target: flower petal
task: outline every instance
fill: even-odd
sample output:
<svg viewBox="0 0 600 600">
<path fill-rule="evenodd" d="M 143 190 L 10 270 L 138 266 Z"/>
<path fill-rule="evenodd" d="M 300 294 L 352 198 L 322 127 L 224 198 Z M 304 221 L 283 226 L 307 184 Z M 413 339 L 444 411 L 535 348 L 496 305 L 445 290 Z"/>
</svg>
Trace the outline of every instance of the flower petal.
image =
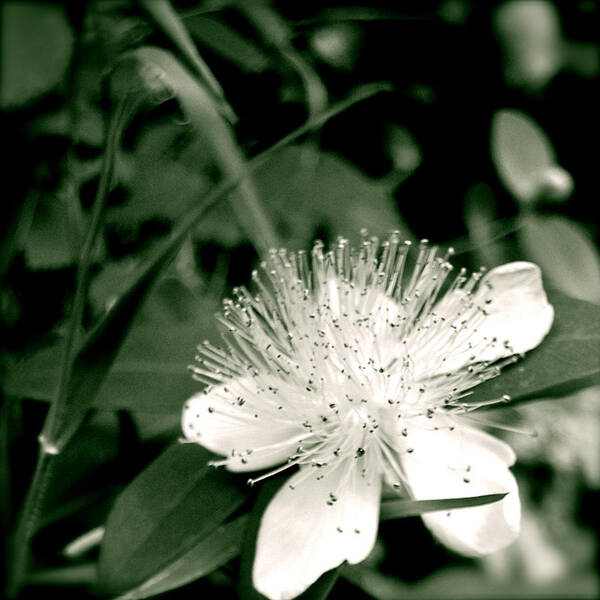
<svg viewBox="0 0 600 600">
<path fill-rule="evenodd" d="M 511 543 L 518 536 L 520 525 L 520 503 L 516 481 L 508 467 L 513 464 L 515 456 L 510 446 L 486 433 L 454 422 L 444 416 L 437 416 L 426 425 L 423 421 L 422 427 L 410 427 L 406 439 L 413 451 L 402 455 L 401 461 L 413 495 L 417 500 L 469 497 L 495 493 L 509 493 L 503 500 L 489 505 L 428 513 L 423 516 L 424 522 L 443 543 L 454 551 L 469 556 L 480 556 L 500 549 Z"/>
<path fill-rule="evenodd" d="M 306 432 L 296 420 L 287 420 L 283 410 L 278 410 L 277 402 L 273 402 L 273 392 L 263 387 L 253 378 L 246 378 L 231 381 L 224 385 L 196 394 L 185 403 L 182 416 L 182 427 L 185 437 L 189 440 L 199 443 L 215 453 L 225 455 L 227 469 L 238 472 L 258 470 L 278 465 L 286 461 L 289 456 L 293 454 L 300 441 L 306 436 Z"/>
<path fill-rule="evenodd" d="M 435 306 L 436 318 L 442 318 L 453 326 L 457 332 L 453 340 L 445 345 L 443 355 L 432 362 L 430 356 L 421 361 L 418 344 L 411 344 L 417 347 L 415 361 L 425 368 L 419 369 L 418 378 L 426 378 L 437 373 L 452 372 L 472 363 L 486 361 L 491 362 L 535 348 L 550 330 L 554 317 L 553 307 L 549 304 L 542 283 L 541 272 L 537 265 L 527 262 L 513 262 L 495 268 L 485 275 L 470 298 L 462 289 L 451 292 Z M 422 353 L 435 353 L 435 346 L 429 347 L 421 344 Z M 463 312 L 471 303 L 475 310 Z M 482 321 L 477 324 L 472 323 L 478 318 Z"/>
<path fill-rule="evenodd" d="M 263 517 L 258 535 L 253 573 L 254 587 L 271 600 L 283 600 L 295 597 L 306 589 L 325 572 L 339 565 L 345 560 L 352 564 L 365 560 L 374 545 L 377 530 L 381 485 L 381 476 L 377 469 L 366 467 L 365 476 L 361 476 L 362 466 L 367 464 L 364 459 L 350 459 L 350 461 L 320 468 L 305 466 L 282 487 L 270 503 Z"/>
</svg>

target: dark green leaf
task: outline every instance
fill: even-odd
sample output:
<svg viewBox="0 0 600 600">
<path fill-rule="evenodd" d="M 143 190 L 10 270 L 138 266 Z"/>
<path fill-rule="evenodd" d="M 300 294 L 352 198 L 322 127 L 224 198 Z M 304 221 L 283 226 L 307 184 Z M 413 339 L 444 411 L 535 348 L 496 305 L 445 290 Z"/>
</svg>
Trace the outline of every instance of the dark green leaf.
<svg viewBox="0 0 600 600">
<path fill-rule="evenodd" d="M 186 368 L 193 360 L 195 346 L 201 339 L 202 333 L 199 329 L 197 334 L 185 324 L 168 326 L 162 325 L 159 330 L 151 326 L 136 328 L 125 344 L 118 360 L 93 400 L 94 406 L 109 410 L 128 408 L 135 411 L 171 413 L 180 409 L 184 400 L 199 389 L 199 384 L 192 379 Z M 57 392 L 62 346 L 54 345 L 40 351 L 12 368 L 3 384 L 6 395 L 46 401 L 51 401 Z"/>
<path fill-rule="evenodd" d="M 56 430 L 50 433 L 42 432 L 47 444 L 51 446 L 50 451 L 61 448 L 77 428 L 86 412 L 94 403 L 99 390 L 109 371 L 125 339 L 134 317 L 163 266 L 171 260 L 174 252 L 163 254 L 160 261 L 151 263 L 139 273 L 137 277 L 108 313 L 85 338 L 73 361 L 72 370 L 61 411 L 61 418 L 56 419 Z"/>
<path fill-rule="evenodd" d="M 383 235 L 394 229 L 402 230 L 408 235 L 386 187 L 379 182 L 366 177 L 350 164 L 331 153 L 315 151 L 313 147 L 308 144 L 284 148 L 267 161 L 265 165 L 257 170 L 255 181 L 260 194 L 268 204 L 273 219 L 280 230 L 286 232 L 287 246 L 300 248 L 309 246 L 316 229 L 325 226 L 333 238 L 339 234 L 357 241 L 361 228 L 367 228 L 372 235 Z"/>
<path fill-rule="evenodd" d="M 551 331 L 536 349 L 532 350 L 525 358 L 505 369 L 499 377 L 489 380 L 473 389 L 473 393 L 466 401 L 475 403 L 497 398 L 507 394 L 514 400 L 522 400 L 549 397 L 559 397 L 580 388 L 600 381 L 600 362 L 597 351 L 600 347 L 600 307 L 595 304 L 571 298 L 560 292 L 548 291 L 549 300 L 555 311 L 554 323 Z"/>
<path fill-rule="evenodd" d="M 229 125 L 217 110 L 213 99 L 202 84 L 195 79 L 173 56 L 160 48 L 145 46 L 127 54 L 122 60 L 121 66 L 125 69 L 134 65 L 138 65 L 138 74 L 145 79 L 147 87 L 160 85 L 167 92 L 176 97 L 193 130 L 205 141 L 214 161 L 225 177 L 239 178 L 235 199 L 231 203 L 232 209 L 247 235 L 257 249 L 266 251 L 270 248 L 279 246 L 276 235 L 262 206 L 246 167 L 246 161 Z"/>
<path fill-rule="evenodd" d="M 139 317 L 133 325 L 110 370 L 93 401 L 95 407 L 107 410 L 126 408 L 133 411 L 175 415 L 179 414 L 184 401 L 200 389 L 200 384 L 193 380 L 186 367 L 193 362 L 197 345 L 207 338 L 215 343 L 220 339 L 213 316 L 219 306 L 204 300 L 197 300 L 177 279 L 165 278 L 152 290 Z M 11 368 L 3 382 L 3 393 L 15 397 L 49 401 L 57 394 L 63 345 L 59 342 L 20 361 Z M 118 293 L 114 286 L 112 291 Z"/>
<path fill-rule="evenodd" d="M 156 595 L 182 586 L 206 575 L 235 557 L 240 550 L 247 517 L 243 516 L 231 522 L 222 525 L 182 556 L 171 564 L 134 589 L 120 596 L 115 600 L 138 600 Z"/>
<path fill-rule="evenodd" d="M 63 193 L 55 196 L 46 195 L 40 198 L 37 204 L 31 225 L 24 240 L 25 258 L 30 269 L 46 269 L 61 268 L 74 264 L 78 257 L 83 240 L 83 224 L 81 220 L 81 215 L 74 210 L 75 203 L 72 198 L 67 198 Z"/>
<path fill-rule="evenodd" d="M 504 493 L 499 493 L 473 497 L 427 500 L 391 500 L 382 502 L 380 514 L 380 520 L 385 520 L 415 516 L 428 512 L 456 509 L 467 507 L 479 506 L 499 501 L 507 495 Z"/>
<path fill-rule="evenodd" d="M 208 66 L 201 57 L 186 28 L 168 0 L 139 0 L 140 4 L 170 39 L 188 63 L 196 72 L 215 98 L 222 113 L 233 124 L 237 119 L 225 98 L 222 88 Z"/>
<path fill-rule="evenodd" d="M 73 34 L 67 20 L 64 9 L 56 3 L 10 2 L 3 2 L 0 8 L 0 20 L 2 35 L 0 102 L 1 108 L 13 108 L 26 103 L 49 91 L 59 83 L 69 65 L 73 44 Z"/>
<path fill-rule="evenodd" d="M 119 158 L 120 183 L 128 194 L 126 203 L 109 207 L 106 218 L 108 223 L 117 227 L 125 225 L 137 226 L 153 218 L 174 220 L 197 203 L 199 197 L 206 194 L 212 182 L 207 173 L 210 164 L 203 141 L 197 136 L 189 134 L 189 127 L 171 122 L 162 123 L 147 127 L 139 136 L 135 148 L 131 153 L 121 152 Z"/>
<path fill-rule="evenodd" d="M 269 67 L 270 59 L 259 47 L 251 42 L 248 38 L 241 35 L 218 19 L 204 15 L 196 15 L 186 18 L 185 22 L 194 38 L 201 44 L 209 48 L 214 52 L 237 66 L 243 71 L 251 73 L 264 71 Z"/>
<path fill-rule="evenodd" d="M 600 257 L 597 249 L 582 226 L 576 222 L 561 216 L 543 216 L 528 213 L 521 220 L 522 226 L 518 231 L 518 238 L 526 258 L 534 262 L 540 266 L 547 284 L 560 290 L 572 297 L 591 302 L 600 302 Z"/>
<path fill-rule="evenodd" d="M 112 593 L 122 593 L 143 584 L 197 547 L 200 542 L 216 530 L 220 524 L 242 504 L 245 498 L 244 489 L 239 479 L 224 470 L 211 467 L 208 463 L 214 456 L 196 444 L 176 444 L 168 449 L 130 484 L 118 499 L 108 519 L 99 565 L 99 582 L 103 590 Z M 210 565 L 216 558 L 207 552 L 201 555 Z"/>
</svg>

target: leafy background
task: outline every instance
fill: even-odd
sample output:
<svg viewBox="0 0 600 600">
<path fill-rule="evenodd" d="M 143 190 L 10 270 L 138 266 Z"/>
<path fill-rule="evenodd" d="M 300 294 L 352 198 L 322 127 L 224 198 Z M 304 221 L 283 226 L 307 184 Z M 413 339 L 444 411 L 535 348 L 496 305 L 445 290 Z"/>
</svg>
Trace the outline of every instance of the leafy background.
<svg viewBox="0 0 600 600">
<path fill-rule="evenodd" d="M 398 228 L 407 239 L 425 238 L 456 251 L 455 264 L 474 268 L 525 258 L 540 263 L 557 312 L 557 325 L 542 348 L 476 392 L 480 400 L 510 392 L 516 402 L 485 416 L 515 430 L 537 431 L 538 436 L 512 432 L 503 434 L 516 449 L 525 523 L 519 541 L 507 550 L 478 561 L 459 558 L 435 543 L 416 516 L 382 521 L 378 543 L 366 563 L 327 574 L 305 595 L 312 598 L 353 596 L 377 599 L 451 597 L 595 597 L 598 591 L 596 525 L 600 475 L 600 394 L 598 383 L 600 267 L 596 205 L 599 191 L 593 133 L 599 97 L 598 2 L 524 1 L 320 2 L 92 0 L 85 2 L 4 2 L 0 7 L 2 37 L 0 102 L 4 170 L 0 225 L 0 380 L 0 504 L 6 591 L 12 597 L 33 598 L 59 590 L 62 597 L 257 597 L 249 582 L 254 536 L 263 507 L 282 481 L 275 479 L 252 491 L 231 475 L 206 469 L 207 453 L 199 447 L 177 444 L 182 402 L 199 388 L 186 371 L 201 340 L 219 341 L 214 314 L 233 286 L 247 283 L 261 252 L 274 244 L 306 249 L 314 238 L 356 237 L 363 226 L 377 236 Z M 40 431 L 45 452 L 37 456 Z"/>
</svg>

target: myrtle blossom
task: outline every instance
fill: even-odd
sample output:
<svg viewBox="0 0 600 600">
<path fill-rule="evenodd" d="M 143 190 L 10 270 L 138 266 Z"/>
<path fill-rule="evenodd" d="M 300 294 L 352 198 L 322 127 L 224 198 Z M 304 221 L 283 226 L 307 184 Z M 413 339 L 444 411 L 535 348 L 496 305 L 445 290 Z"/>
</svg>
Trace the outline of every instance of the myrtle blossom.
<svg viewBox="0 0 600 600">
<path fill-rule="evenodd" d="M 510 446 L 473 426 L 468 396 L 475 385 L 499 374 L 501 368 L 522 353 L 538 345 L 551 327 L 554 312 L 543 290 L 539 268 L 528 262 L 515 262 L 467 276 L 463 269 L 452 278 L 450 262 L 423 240 L 416 252 L 394 232 L 383 243 L 364 234 L 358 250 L 341 238 L 328 251 L 317 241 L 311 253 L 273 250 L 255 274 L 256 296 L 243 287 L 234 290 L 234 299 L 225 301 L 221 320 L 227 350 L 203 344 L 192 372 L 208 386 L 185 403 L 182 421 L 186 438 L 226 457 L 216 463 L 236 472 L 268 471 L 249 480 L 251 484 L 292 467 L 290 477 L 268 505 L 259 528 L 252 579 L 257 590 L 273 600 L 294 598 L 326 571 L 346 561 L 352 564 L 364 560 L 375 544 L 382 486 L 419 500 L 508 493 L 501 501 L 483 506 L 427 513 L 422 517 L 429 528 L 449 549 L 475 557 L 497 550 L 512 542 L 519 532 L 520 506 L 516 482 L 509 468 L 516 459 Z"/>
</svg>

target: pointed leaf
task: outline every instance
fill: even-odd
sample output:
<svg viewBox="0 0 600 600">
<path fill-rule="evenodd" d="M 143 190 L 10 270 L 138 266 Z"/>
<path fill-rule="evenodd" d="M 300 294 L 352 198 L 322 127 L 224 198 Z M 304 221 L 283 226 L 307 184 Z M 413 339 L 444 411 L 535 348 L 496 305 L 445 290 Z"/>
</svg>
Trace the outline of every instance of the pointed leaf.
<svg viewBox="0 0 600 600">
<path fill-rule="evenodd" d="M 235 200 L 231 202 L 232 209 L 244 230 L 257 249 L 266 251 L 270 248 L 279 246 L 278 239 L 262 206 L 246 167 L 246 160 L 238 145 L 231 127 L 217 110 L 213 99 L 207 91 L 171 54 L 157 47 L 144 46 L 125 55 L 121 63 L 122 69 L 138 64 L 139 73 L 146 81 L 148 86 L 160 86 L 167 92 L 176 97 L 191 126 L 202 139 L 207 141 L 214 160 L 225 177 L 240 178 Z"/>
<path fill-rule="evenodd" d="M 554 148 L 544 131 L 528 116 L 520 111 L 505 109 L 497 112 L 493 118 L 491 133 L 491 154 L 499 176 L 506 188 L 520 201 L 529 202 L 535 199 L 541 181 L 540 176 L 547 168 L 553 166 L 556 161 Z"/>
<path fill-rule="evenodd" d="M 222 88 L 208 66 L 201 57 L 190 36 L 188 31 L 169 1 L 165 0 L 139 0 L 140 4 L 171 40 L 182 55 L 198 74 L 214 96 L 222 113 L 233 124 L 237 119 L 232 109 L 226 101 Z"/>
<path fill-rule="evenodd" d="M 138 600 L 157 595 L 182 586 L 208 574 L 233 558 L 240 552 L 244 530 L 246 525 L 247 517 L 243 516 L 231 522 L 222 525 L 178 559 L 134 589 L 120 596 L 115 600 Z"/>
<path fill-rule="evenodd" d="M 199 385 L 190 375 L 186 366 L 193 362 L 198 343 L 207 338 L 215 343 L 220 339 L 213 315 L 217 310 L 217 303 L 197 299 L 190 294 L 184 295 L 185 290 L 177 280 L 167 278 L 160 281 L 145 303 L 140 316 L 133 324 L 107 375 L 93 400 L 93 406 L 104 410 L 127 409 L 131 411 L 174 415 L 178 415 L 184 401 L 199 390 Z M 50 345 L 12 365 L 2 383 L 4 394 L 14 397 L 51 401 L 57 394 L 64 341 Z M 118 288 L 112 290 L 118 293 Z"/>
<path fill-rule="evenodd" d="M 507 495 L 504 493 L 490 494 L 472 497 L 429 500 L 391 500 L 382 502 L 380 516 L 380 520 L 385 520 L 415 516 L 428 512 L 456 509 L 467 507 L 479 506 L 499 501 Z"/>
<path fill-rule="evenodd" d="M 600 381 L 600 361 L 597 356 L 600 345 L 600 309 L 598 305 L 571 298 L 560 292 L 548 290 L 548 297 L 555 310 L 555 317 L 552 329 L 539 346 L 513 365 L 503 370 L 500 376 L 482 383 L 473 389 L 473 394 L 465 398 L 466 402 L 476 403 L 498 398 L 508 393 L 512 401 L 549 397 L 558 397 Z"/>
<path fill-rule="evenodd" d="M 194 15 L 186 18 L 185 22 L 193 37 L 201 44 L 209 48 L 226 60 L 234 64 L 243 71 L 249 73 L 258 73 L 264 71 L 269 67 L 271 59 L 263 50 L 249 39 L 239 33 L 219 19 L 206 15 Z"/>
<path fill-rule="evenodd" d="M 108 519 L 99 562 L 99 583 L 105 592 L 122 593 L 143 584 L 191 551 L 241 505 L 245 498 L 245 490 L 239 479 L 224 470 L 215 468 L 208 464 L 214 456 L 197 444 L 175 444 L 169 448 L 131 483 L 119 497 Z M 211 565 L 215 558 L 209 553 L 198 552 Z"/>
<path fill-rule="evenodd" d="M 137 277 L 108 313 L 85 338 L 73 361 L 71 374 L 63 403 L 60 408 L 61 414 L 53 421 L 57 424 L 51 432 L 43 432 L 44 440 L 48 452 L 56 452 L 60 450 L 80 424 L 88 409 L 93 405 L 99 390 L 109 371 L 125 339 L 134 317 L 147 294 L 163 267 L 172 259 L 174 252 L 162 254 L 161 260 L 149 264 L 139 273 Z"/>
<path fill-rule="evenodd" d="M 561 216 L 543 216 L 528 214 L 522 218 L 522 227 L 518 232 L 518 238 L 526 258 L 538 264 L 541 268 L 547 283 L 574 298 L 600 303 L 600 257 L 597 249 L 586 233 L 583 227 L 576 222 Z"/>
<path fill-rule="evenodd" d="M 309 247 L 316 229 L 326 227 L 333 239 L 337 235 L 342 235 L 358 243 L 360 228 L 367 228 L 372 235 L 384 235 L 391 230 L 406 230 L 387 188 L 378 181 L 366 177 L 348 162 L 331 153 L 318 151 L 308 144 L 290 146 L 283 149 L 268 160 L 265 165 L 257 170 L 255 180 L 261 197 L 265 198 L 272 218 L 282 231 L 287 231 L 286 244 L 292 247 Z"/>
</svg>

